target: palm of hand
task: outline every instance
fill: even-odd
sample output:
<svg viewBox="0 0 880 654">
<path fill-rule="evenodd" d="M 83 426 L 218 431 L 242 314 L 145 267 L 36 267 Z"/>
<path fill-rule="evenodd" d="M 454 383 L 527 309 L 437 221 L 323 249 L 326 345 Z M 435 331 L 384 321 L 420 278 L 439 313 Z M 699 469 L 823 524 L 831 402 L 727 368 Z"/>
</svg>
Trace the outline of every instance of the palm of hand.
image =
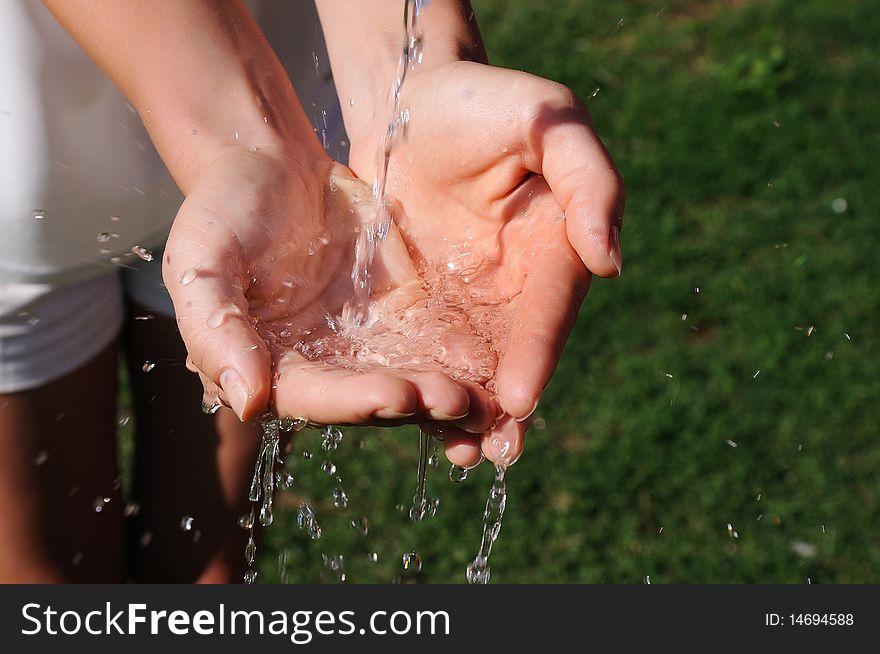
<svg viewBox="0 0 880 654">
<path fill-rule="evenodd" d="M 476 464 L 481 450 L 492 460 L 515 460 L 521 448 L 527 418 L 553 371 L 589 283 L 589 271 L 612 277 L 621 267 L 617 235 L 624 197 L 618 174 L 589 125 L 589 116 L 568 91 L 539 78 L 461 61 L 409 77 L 405 100 L 413 115 L 405 143 L 395 150 L 389 173 L 389 193 L 398 203 L 388 240 L 378 250 L 366 322 L 354 331 L 339 330 L 338 320 L 352 298 L 351 257 L 356 231 L 369 217 L 364 187 L 332 167 L 322 152 L 299 168 L 284 160 L 252 164 L 217 165 L 188 197 L 169 239 L 165 273 L 189 352 L 207 387 L 219 383 L 219 394 L 242 418 L 258 414 L 270 401 L 281 416 L 305 417 L 316 423 L 419 422 L 436 432 L 442 420 L 448 458 L 459 464 Z M 373 179 L 376 135 L 367 128 L 352 134 L 352 169 L 363 179 Z M 184 284 L 189 269 L 208 271 L 197 284 Z"/>
<path fill-rule="evenodd" d="M 546 181 L 527 160 L 533 147 L 523 135 L 523 123 L 539 132 L 540 120 L 535 115 L 521 116 L 514 96 L 510 108 L 497 101 L 509 90 L 493 88 L 496 70 L 477 64 L 459 63 L 410 74 L 404 100 L 410 117 L 404 137 L 395 144 L 388 172 L 388 191 L 402 206 L 395 219 L 428 288 L 441 289 L 432 295 L 449 310 L 463 311 L 469 328 L 491 344 L 498 363 L 481 382 L 497 397 L 506 415 L 490 434 L 482 434 L 482 450 L 496 461 L 502 449 L 514 460 L 521 450 L 525 425 L 509 418 L 530 416 L 544 383 L 549 379 L 588 286 L 590 275 L 569 241 L 563 206 Z M 375 132 L 353 141 L 352 169 L 364 178 L 373 175 Z M 475 437 L 449 427 L 441 431 L 466 450 L 475 446 Z M 450 299 L 443 291 L 451 285 L 455 288 Z"/>
<path fill-rule="evenodd" d="M 223 162 L 190 194 L 175 223 L 166 251 L 165 279 L 178 308 L 178 320 L 189 351 L 191 368 L 200 373 L 210 403 L 217 396 L 241 413 L 257 412 L 270 401 L 279 415 L 305 418 L 314 424 L 446 420 L 466 417 L 465 422 L 485 430 L 492 418 L 477 406 L 486 399 L 485 394 L 468 382 L 457 383 L 440 371 L 452 355 L 428 361 L 393 356 L 407 354 L 399 333 L 426 304 L 426 294 L 405 246 L 394 227 L 376 254 L 366 327 L 352 327 L 344 317 L 353 295 L 351 273 L 357 235 L 375 211 L 368 187 L 339 165 L 319 156 L 304 174 L 289 163 L 256 158 Z M 470 340 L 455 324 L 420 321 L 423 341 L 450 334 L 458 360 L 470 361 Z"/>
</svg>

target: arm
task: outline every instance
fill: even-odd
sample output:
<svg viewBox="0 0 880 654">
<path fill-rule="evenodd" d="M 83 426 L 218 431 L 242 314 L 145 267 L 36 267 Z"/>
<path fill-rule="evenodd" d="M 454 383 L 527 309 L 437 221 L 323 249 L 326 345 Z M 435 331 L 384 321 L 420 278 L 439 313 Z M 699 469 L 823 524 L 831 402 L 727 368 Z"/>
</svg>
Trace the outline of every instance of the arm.
<svg viewBox="0 0 880 654">
<path fill-rule="evenodd" d="M 134 104 L 162 158 L 187 197 L 174 222 L 163 260 L 164 281 L 174 301 L 180 332 L 208 393 L 216 391 L 244 420 L 260 414 L 271 394 L 270 357 L 265 343 L 250 322 L 246 295 L 254 263 L 266 249 L 265 232 L 281 219 L 265 207 L 282 207 L 292 215 L 308 218 L 318 212 L 313 172 L 325 156 L 300 106 L 283 67 L 241 1 L 203 0 L 115 0 L 111 4 L 89 0 L 44 0 L 53 15 Z M 224 311 L 236 314 L 216 329 L 207 328 L 210 317 Z M 199 270 L 199 283 L 181 284 L 182 273 Z"/>
<path fill-rule="evenodd" d="M 376 123 L 387 122 L 387 101 L 391 83 L 396 73 L 405 37 L 403 17 L 404 0 L 364 0 L 354 3 L 331 0 L 316 0 L 348 134 L 354 143 L 360 137 L 375 136 Z M 424 44 L 423 67 L 463 60 L 487 63 L 487 56 L 470 3 L 466 0 L 433 0 L 422 9 L 419 26 L 427 35 Z"/>
<path fill-rule="evenodd" d="M 204 170 L 223 154 L 247 149 L 253 144 L 270 156 L 278 155 L 285 144 L 294 143 L 306 149 L 315 140 L 284 69 L 242 2 L 213 0 L 150 0 L 115 0 L 112 5 L 88 0 L 44 0 L 52 14 L 135 105 L 158 150 L 182 190 L 187 193 Z"/>
</svg>

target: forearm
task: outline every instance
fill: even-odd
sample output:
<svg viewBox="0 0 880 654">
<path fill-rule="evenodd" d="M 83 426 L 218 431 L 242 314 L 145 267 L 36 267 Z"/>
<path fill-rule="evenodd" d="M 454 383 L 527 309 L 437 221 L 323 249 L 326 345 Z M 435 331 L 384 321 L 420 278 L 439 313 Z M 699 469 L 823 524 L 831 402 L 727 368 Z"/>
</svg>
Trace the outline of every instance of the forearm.
<svg viewBox="0 0 880 654">
<path fill-rule="evenodd" d="M 316 0 L 346 126 L 352 139 L 356 139 L 360 133 L 373 131 L 377 120 L 383 123 L 387 120 L 384 110 L 392 82 L 396 73 L 405 39 L 404 24 L 404 0 L 360 0 L 356 2 L 341 2 L 337 0 Z M 427 67 L 459 60 L 486 61 L 486 54 L 470 3 L 466 0 L 431 0 L 422 10 L 419 23 L 424 33 L 422 66 Z"/>
<path fill-rule="evenodd" d="M 155 144 L 181 188 L 186 192 L 206 167 L 229 151 L 256 147 L 269 153 L 298 138 L 308 148 L 314 139 L 285 71 L 241 1 L 203 0 L 116 0 L 107 3 L 90 0 L 44 0 L 48 9 L 135 105 Z"/>
</svg>

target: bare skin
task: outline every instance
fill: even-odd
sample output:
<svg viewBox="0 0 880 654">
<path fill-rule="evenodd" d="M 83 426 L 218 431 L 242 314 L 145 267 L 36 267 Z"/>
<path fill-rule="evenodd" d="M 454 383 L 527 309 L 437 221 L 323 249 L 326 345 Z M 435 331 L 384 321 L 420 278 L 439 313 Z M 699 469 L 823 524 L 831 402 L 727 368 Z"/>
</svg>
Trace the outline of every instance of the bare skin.
<svg viewBox="0 0 880 654">
<path fill-rule="evenodd" d="M 227 408 L 210 417 L 200 412 L 201 384 L 181 365 L 185 351 L 173 320 L 161 317 L 146 321 L 133 320 L 149 312 L 130 304 L 124 336 L 80 369 L 37 389 L 0 396 L 0 512 L 0 580 L 4 583 L 122 583 L 130 579 L 149 582 L 224 583 L 240 581 L 245 569 L 243 553 L 246 537 L 235 521 L 246 510 L 247 489 L 259 440 L 259 430 L 251 423 L 242 423 Z M 136 435 L 132 500 L 140 508 L 136 516 L 124 519 L 122 489 L 116 444 L 116 390 L 120 348 L 129 364 Z M 195 517 L 192 531 L 183 531 L 181 521 L 186 513 Z M 147 375 L 141 366 L 148 358 L 158 365 Z"/>
<path fill-rule="evenodd" d="M 483 456 L 510 464 L 521 454 L 528 419 L 553 371 L 593 274 L 615 277 L 621 270 L 620 232 L 625 195 L 618 173 L 592 129 L 588 112 L 565 87 L 526 74 L 489 67 L 467 2 L 435 0 L 428 7 L 425 26 L 431 32 L 422 66 L 408 78 L 403 100 L 412 116 L 406 139 L 393 156 L 389 189 L 396 202 L 395 226 L 378 257 L 372 307 L 386 313 L 417 305 L 437 266 L 485 267 L 481 283 L 491 305 L 502 307 L 510 320 L 491 321 L 490 335 L 497 367 L 478 383 L 457 375 L 452 364 L 439 360 L 434 368 L 359 367 L 360 361 L 322 361 L 309 357 L 282 333 L 314 331 L 329 312 L 332 318 L 350 299 L 346 253 L 352 231 L 363 221 L 357 181 L 375 177 L 375 143 L 387 124 L 385 99 L 402 41 L 398 4 L 371 0 L 353 4 L 318 1 L 351 144 L 351 172 L 333 164 L 319 145 L 280 64 L 241 2 L 157 0 L 148 7 L 133 0 L 117 2 L 114 13 L 102 11 L 86 0 L 46 1 L 55 15 L 132 100 L 187 199 L 177 217 L 166 251 L 164 271 L 192 368 L 205 386 L 247 423 L 271 405 L 278 413 L 322 423 L 418 424 L 444 436 L 449 460 L 474 466 Z M 242 470 L 221 455 L 218 460 L 232 481 L 218 484 L 220 497 L 233 498 Z M 193 558 L 220 571 L 211 580 L 232 576 L 232 554 Z M 140 491 L 168 506 L 170 489 L 152 486 L 143 473 Z M 169 456 L 171 439 L 143 450 L 158 461 Z M 172 524 L 166 515 L 150 524 L 173 544 Z M 455 340 L 462 321 L 451 321 L 445 335 Z M 249 448 L 240 445 L 230 456 L 252 458 Z M 227 500 L 218 514 L 235 512 L 234 500 Z M 232 442 L 219 427 L 220 451 Z M 315 239 L 326 239 L 325 247 L 310 255 Z M 334 178 L 341 191 L 329 197 L 327 187 Z M 471 312 L 464 322 L 475 325 L 482 317 Z M 170 475 L 183 472 L 168 462 Z M 174 578 L 186 578 L 184 564 Z"/>
<path fill-rule="evenodd" d="M 0 523 L 0 581 L 5 583 L 122 582 L 126 576 L 121 487 L 116 456 L 116 420 L 117 343 L 113 343 L 84 367 L 40 388 L 0 396 L 0 512 L 4 516 Z M 88 402 L 83 400 L 83 388 L 92 389 Z M 101 513 L 95 511 L 95 501 L 101 501 Z"/>
</svg>

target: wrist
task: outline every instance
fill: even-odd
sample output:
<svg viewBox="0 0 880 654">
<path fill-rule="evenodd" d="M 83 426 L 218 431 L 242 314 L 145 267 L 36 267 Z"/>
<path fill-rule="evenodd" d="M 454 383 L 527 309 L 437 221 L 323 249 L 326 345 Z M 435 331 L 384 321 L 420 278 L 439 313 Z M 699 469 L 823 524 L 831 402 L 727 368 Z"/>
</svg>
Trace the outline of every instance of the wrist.
<svg viewBox="0 0 880 654">
<path fill-rule="evenodd" d="M 151 125 L 149 118 L 151 112 L 148 107 L 145 120 L 152 134 L 168 144 L 162 155 L 185 194 L 195 180 L 217 160 L 238 154 L 249 156 L 259 153 L 261 158 L 306 160 L 325 155 L 285 76 L 278 84 L 268 82 L 262 87 L 255 84 L 243 84 L 225 88 L 215 96 L 226 100 L 213 103 L 195 102 L 191 107 L 183 106 L 169 125 Z M 165 129 L 173 130 L 174 134 L 164 138 L 161 132 Z"/>
<path fill-rule="evenodd" d="M 402 52 L 406 39 L 402 3 L 391 0 L 362 0 L 355 6 L 330 0 L 316 0 L 318 6 L 347 132 L 352 143 L 373 139 L 387 127 L 391 87 L 398 74 Z M 469 3 L 461 0 L 432 0 L 422 8 L 418 18 L 418 30 L 424 34 L 420 61 L 415 70 L 422 72 L 457 61 L 465 60 L 486 62 L 486 53 Z"/>
</svg>

